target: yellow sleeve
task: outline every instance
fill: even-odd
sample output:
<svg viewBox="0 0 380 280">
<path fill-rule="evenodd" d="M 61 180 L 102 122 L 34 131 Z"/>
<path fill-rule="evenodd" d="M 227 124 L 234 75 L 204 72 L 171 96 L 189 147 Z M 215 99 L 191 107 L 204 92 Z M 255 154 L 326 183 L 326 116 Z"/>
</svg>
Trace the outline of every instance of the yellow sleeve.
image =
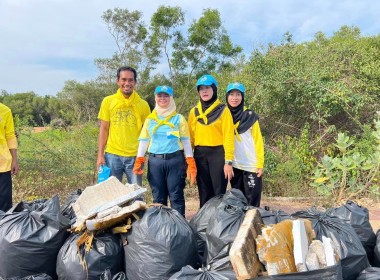
<svg viewBox="0 0 380 280">
<path fill-rule="evenodd" d="M 150 141 L 151 139 L 151 137 L 148 130 L 150 119 L 146 119 L 145 121 L 139 137 L 138 140 L 141 141 Z"/>
<path fill-rule="evenodd" d="M 17 149 L 17 139 L 15 134 L 14 127 L 13 117 L 11 111 L 10 111 L 6 114 L 5 119 L 5 137 L 7 142 L 8 148 L 9 149 Z"/>
<path fill-rule="evenodd" d="M 252 127 L 252 136 L 254 141 L 256 154 L 257 158 L 257 168 L 263 168 L 264 166 L 264 147 L 263 140 L 260 128 L 259 123 L 257 120 L 254 125 Z"/>
<path fill-rule="evenodd" d="M 221 117 L 222 117 L 222 124 L 223 144 L 225 152 L 225 160 L 227 160 L 232 161 L 234 157 L 234 130 L 233 119 L 231 114 L 228 108 L 226 107 Z"/>
<path fill-rule="evenodd" d="M 179 129 L 180 139 L 190 139 L 190 134 L 188 124 L 185 118 L 181 115 L 180 116 L 180 120 Z"/>
<path fill-rule="evenodd" d="M 141 115 L 141 123 L 144 123 L 149 114 L 151 113 L 150 108 L 148 103 L 144 100 L 144 104 L 143 111 Z"/>
<path fill-rule="evenodd" d="M 108 98 L 107 97 L 103 99 L 98 116 L 99 119 L 102 120 L 109 122 L 110 120 L 110 114 Z"/>
<path fill-rule="evenodd" d="M 190 111 L 188 121 L 188 125 L 190 134 L 190 138 L 192 147 L 194 147 L 194 143 L 195 143 L 194 139 L 195 131 L 195 125 L 193 125 L 193 122 L 195 117 L 194 106 Z"/>
</svg>

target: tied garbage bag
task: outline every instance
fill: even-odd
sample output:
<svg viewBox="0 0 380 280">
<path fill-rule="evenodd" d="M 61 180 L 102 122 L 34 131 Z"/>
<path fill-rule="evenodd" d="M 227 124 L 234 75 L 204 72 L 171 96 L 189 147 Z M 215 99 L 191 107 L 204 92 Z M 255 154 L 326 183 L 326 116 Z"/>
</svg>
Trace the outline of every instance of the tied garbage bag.
<svg viewBox="0 0 380 280">
<path fill-rule="evenodd" d="M 309 208 L 311 209 L 296 212 L 291 216 L 308 219 L 312 221 L 312 226 L 316 234 L 318 240 L 322 240 L 322 236 L 329 237 L 333 242 L 340 259 L 342 268 L 343 278 L 349 280 L 354 280 L 360 272 L 369 266 L 369 263 L 367 257 L 366 252 L 353 228 L 348 224 L 341 220 L 340 218 L 331 216 L 325 213 L 318 211 L 315 207 Z"/>
<path fill-rule="evenodd" d="M 379 229 L 376 234 L 376 239 L 377 239 L 375 248 L 374 249 L 374 266 L 376 267 L 380 267 L 380 229 Z"/>
<path fill-rule="evenodd" d="M 126 267 L 126 275 L 129 280 L 160 280 L 169 279 L 171 275 L 179 271 L 183 266 L 190 265 L 194 267 L 197 263 L 197 245 L 194 233 L 185 218 L 176 210 L 163 206 L 152 206 L 142 213 L 142 218 L 133 222 L 131 230 L 127 232 L 126 237 L 128 244 L 124 247 Z"/>
<path fill-rule="evenodd" d="M 17 277 L 23 277 L 43 273 L 47 274 L 53 278 L 57 278 L 55 270 L 57 255 L 68 234 L 69 220 L 61 215 L 58 196 L 54 196 L 51 200 L 37 200 L 31 203 L 19 203 L 9 210 L 0 221 L 0 277 L 6 278 Z"/>
<path fill-rule="evenodd" d="M 173 275 L 173 276 L 168 279 L 171 280 L 235 280 L 236 276 L 234 272 L 232 271 L 223 271 L 209 270 L 205 269 L 197 270 L 193 268 L 190 266 L 185 266 L 178 272 Z"/>
<path fill-rule="evenodd" d="M 235 205 L 241 207 L 245 207 L 248 203 L 243 193 L 239 190 L 235 189 L 231 189 L 223 195 L 219 195 L 214 197 L 207 202 L 197 213 L 190 221 L 190 225 L 195 232 L 198 246 L 198 253 L 201 260 L 205 258 L 206 242 L 206 232 L 211 218 L 215 217 L 218 210 L 218 207 L 222 202 L 226 205 Z"/>
<path fill-rule="evenodd" d="M 124 272 L 120 272 L 115 275 L 112 278 L 112 274 L 110 270 L 108 269 L 101 275 L 100 280 L 127 280 L 126 276 Z"/>
<path fill-rule="evenodd" d="M 204 255 L 206 243 L 206 231 L 209 224 L 210 219 L 215 216 L 216 212 L 217 212 L 217 208 L 222 201 L 223 195 L 218 195 L 207 201 L 204 205 L 190 221 L 189 223 L 195 234 L 197 242 L 198 248 L 198 254 L 201 261 Z"/>
<path fill-rule="evenodd" d="M 376 236 L 369 221 L 369 213 L 368 209 L 357 205 L 357 204 L 349 200 L 345 205 L 337 208 L 330 208 L 325 213 L 331 216 L 335 216 L 341 219 L 352 226 L 359 238 L 363 246 L 366 251 L 369 262 L 373 265 L 374 257 L 374 248 L 376 244 Z"/>
<path fill-rule="evenodd" d="M 380 268 L 376 267 L 368 267 L 360 273 L 356 280 L 380 280 Z"/>
<path fill-rule="evenodd" d="M 278 274 L 280 275 L 264 276 L 255 278 L 253 279 L 262 280 L 306 280 L 304 279 L 311 280 L 341 280 L 346 279 L 342 277 L 342 269 L 339 263 L 336 265 L 317 270 L 302 272 L 292 273 Z"/>
<path fill-rule="evenodd" d="M 261 215 L 263 221 L 265 225 L 276 224 L 281 222 L 285 220 L 290 220 L 292 219 L 290 215 L 284 211 L 280 210 L 269 211 L 261 208 L 257 208 L 259 211 Z"/>
<path fill-rule="evenodd" d="M 83 190 L 79 189 L 75 192 L 70 193 L 64 204 L 61 208 L 61 214 L 71 220 L 71 224 L 75 223 L 76 217 L 75 212 L 72 207 L 72 204 L 76 202 L 76 201 L 79 197 L 81 195 L 82 191 Z"/>
<path fill-rule="evenodd" d="M 229 258 L 229 252 L 238 232 L 239 229 L 244 219 L 246 209 L 240 205 L 235 205 L 225 204 L 223 200 L 222 203 L 218 206 L 218 210 L 214 218 L 210 220 L 210 223 L 206 233 L 207 258 L 206 260 L 207 264 L 211 266 L 211 269 L 216 269 L 217 266 L 219 270 L 229 270 L 233 271 L 233 268 Z"/>
<path fill-rule="evenodd" d="M 77 244 L 80 234 L 72 234 L 66 241 L 59 252 L 57 262 L 57 274 L 60 280 L 76 280 L 89 279 L 98 280 L 102 274 L 106 269 L 110 269 L 111 274 L 113 275 L 123 270 L 123 248 L 120 236 L 109 233 L 103 233 L 94 237 L 90 251 L 85 253 L 84 245 L 80 247 L 80 251 L 82 258 L 86 262 L 87 270 L 83 267 L 78 254 Z"/>
<path fill-rule="evenodd" d="M 5 280 L 53 280 L 53 278 L 46 274 L 36 274 L 38 275 L 33 275 L 21 278 L 17 277 L 8 278 Z M 2 280 L 4 279 L 0 277 L 0 280 Z"/>
</svg>

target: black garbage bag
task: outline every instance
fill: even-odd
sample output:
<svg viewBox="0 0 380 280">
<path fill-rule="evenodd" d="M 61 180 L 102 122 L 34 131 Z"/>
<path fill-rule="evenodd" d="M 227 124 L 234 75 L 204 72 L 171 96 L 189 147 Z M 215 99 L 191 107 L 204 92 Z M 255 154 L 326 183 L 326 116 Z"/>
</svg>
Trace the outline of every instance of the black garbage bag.
<svg viewBox="0 0 380 280">
<path fill-rule="evenodd" d="M 126 267 L 126 275 L 129 280 L 162 280 L 170 278 L 170 276 L 179 271 L 183 266 L 190 265 L 194 267 L 197 263 L 197 245 L 195 236 L 186 219 L 175 210 L 164 206 L 152 206 L 145 211 L 142 211 L 142 217 L 132 223 L 132 229 L 125 235 L 128 243 L 124 248 Z"/>
<path fill-rule="evenodd" d="M 380 229 L 379 229 L 376 234 L 376 245 L 374 249 L 374 266 L 376 267 L 380 267 Z"/>
<path fill-rule="evenodd" d="M 228 204 L 226 205 L 223 200 L 222 202 L 218 207 L 218 211 L 213 219 L 210 220 L 210 224 L 207 229 L 206 236 L 207 256 L 206 263 L 210 265 L 213 264 L 212 269 L 215 269 L 215 265 L 224 270 L 234 270 L 229 260 L 229 252 L 233 242 L 244 219 L 247 208 Z"/>
<path fill-rule="evenodd" d="M 244 207 L 248 205 L 247 200 L 244 195 L 240 190 L 236 189 L 231 189 L 223 195 L 219 195 L 214 197 L 207 202 L 197 213 L 191 220 L 189 223 L 195 233 L 197 241 L 199 258 L 201 260 L 203 260 L 205 256 L 206 244 L 206 231 L 209 224 L 211 218 L 215 217 L 218 210 L 218 207 L 222 202 L 226 205 L 233 205 L 241 207 Z"/>
<path fill-rule="evenodd" d="M 369 262 L 373 265 L 374 257 L 374 248 L 376 244 L 376 236 L 369 221 L 369 213 L 368 209 L 360 206 L 353 202 L 349 200 L 345 205 L 337 208 L 331 208 L 326 211 L 326 214 L 338 217 L 344 221 L 352 226 L 359 238 L 363 246 L 366 251 Z"/>
<path fill-rule="evenodd" d="M 255 208 L 259 211 L 263 221 L 265 225 L 276 224 L 281 222 L 285 220 L 290 220 L 292 219 L 290 215 L 284 211 L 280 210 L 269 211 L 261 208 Z"/>
<path fill-rule="evenodd" d="M 48 200 L 37 200 L 31 203 L 20 203 L 9 209 L 0 221 L 0 277 L 6 278 L 17 277 L 24 277 L 43 273 L 47 274 L 53 278 L 57 278 L 55 270 L 57 256 L 60 248 L 68 235 L 67 230 L 69 226 L 69 220 L 61 215 L 58 196 L 55 196 Z"/>
<path fill-rule="evenodd" d="M 360 272 L 369 266 L 369 264 L 365 250 L 352 226 L 346 223 L 339 218 L 331 216 L 325 213 L 318 211 L 314 206 L 312 208 L 292 214 L 293 217 L 304 218 L 311 220 L 313 228 L 316 234 L 318 240 L 322 240 L 322 236 L 331 238 L 336 248 L 341 261 L 343 278 L 348 280 L 355 279 Z"/>
<path fill-rule="evenodd" d="M 368 267 L 360 273 L 356 280 L 380 280 L 380 268 L 376 267 Z"/>
<path fill-rule="evenodd" d="M 123 248 L 121 239 L 119 235 L 108 233 L 103 233 L 94 237 L 91 248 L 85 255 L 84 250 L 84 246 L 81 247 L 81 255 L 83 260 L 85 260 L 87 267 L 87 271 L 83 268 L 78 254 L 77 241 L 82 234 L 72 234 L 66 241 L 59 252 L 57 260 L 57 274 L 60 280 L 76 280 L 87 279 L 87 274 L 89 280 L 91 279 L 98 280 L 106 269 L 110 270 L 112 276 L 124 270 L 123 261 Z"/>
<path fill-rule="evenodd" d="M 253 279 L 264 280 L 270 280 L 274 279 L 279 280 L 306 280 L 304 279 L 311 280 L 338 280 L 347 279 L 342 277 L 342 269 L 340 263 L 336 265 L 332 266 L 321 269 L 303 272 L 291 273 L 280 274 L 271 276 L 264 276 L 255 278 Z"/>
<path fill-rule="evenodd" d="M 197 270 L 190 266 L 184 266 L 180 271 L 176 273 L 171 277 L 170 276 L 169 280 L 236 280 L 236 274 L 230 271 L 222 271 L 208 270 L 204 268 L 200 270 Z"/>
<path fill-rule="evenodd" d="M 7 278 L 6 280 L 53 280 L 53 278 L 46 274 L 36 274 L 38 275 L 33 275 L 25 277 L 20 278 L 18 277 Z M 0 280 L 2 280 L 4 279 L 0 277 Z"/>
<path fill-rule="evenodd" d="M 216 211 L 217 213 L 217 208 L 222 201 L 223 195 L 218 195 L 207 201 L 204 205 L 190 221 L 189 224 L 194 231 L 197 242 L 199 259 L 202 260 L 204 254 L 206 243 L 206 232 L 210 219 L 215 216 Z"/>
<path fill-rule="evenodd" d="M 112 275 L 111 271 L 108 269 L 106 269 L 103 273 L 100 278 L 100 280 L 127 280 L 126 276 L 124 272 L 120 272 L 113 276 Z"/>
<path fill-rule="evenodd" d="M 63 206 L 62 204 L 61 210 L 61 214 L 71 220 L 71 224 L 74 224 L 76 220 L 76 216 L 74 211 L 72 207 L 72 204 L 74 204 L 82 193 L 82 191 L 83 190 L 79 189 L 75 192 L 71 192 L 65 202 Z"/>
</svg>

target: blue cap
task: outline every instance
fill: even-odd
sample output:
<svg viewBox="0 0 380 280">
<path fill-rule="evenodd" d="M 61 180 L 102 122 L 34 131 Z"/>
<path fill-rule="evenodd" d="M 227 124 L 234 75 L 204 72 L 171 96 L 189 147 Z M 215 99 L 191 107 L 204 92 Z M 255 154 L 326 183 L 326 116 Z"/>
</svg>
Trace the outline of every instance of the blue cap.
<svg viewBox="0 0 380 280">
<path fill-rule="evenodd" d="M 227 93 L 231 91 L 232 90 L 236 89 L 238 90 L 242 93 L 246 92 L 245 91 L 245 88 L 243 84 L 236 82 L 232 83 L 230 83 L 227 88 L 227 92 L 226 90 Z"/>
<path fill-rule="evenodd" d="M 197 87 L 202 85 L 211 86 L 212 84 L 216 84 L 214 85 L 217 86 L 217 82 L 213 76 L 209 75 L 203 75 L 198 81 L 196 85 Z"/>
<path fill-rule="evenodd" d="M 163 92 L 161 93 L 166 93 L 172 96 L 173 96 L 173 89 L 171 87 L 163 85 L 164 86 L 158 86 L 155 90 L 154 94 L 156 95 L 158 93 Z"/>
</svg>

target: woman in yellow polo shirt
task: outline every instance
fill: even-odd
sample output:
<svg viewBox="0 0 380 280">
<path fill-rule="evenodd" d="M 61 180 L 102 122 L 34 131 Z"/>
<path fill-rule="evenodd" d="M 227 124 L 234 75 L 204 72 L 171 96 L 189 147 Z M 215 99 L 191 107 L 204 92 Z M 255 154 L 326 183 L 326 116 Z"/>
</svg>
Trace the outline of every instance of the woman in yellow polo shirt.
<svg viewBox="0 0 380 280">
<path fill-rule="evenodd" d="M 217 195 L 225 193 L 228 181 L 233 177 L 232 161 L 234 156 L 234 132 L 232 116 L 229 110 L 217 97 L 217 82 L 213 76 L 209 75 L 204 75 L 198 81 L 196 86 L 199 93 L 200 99 L 197 105 L 191 109 L 189 116 L 189 125 L 191 140 L 194 150 L 194 157 L 197 168 L 197 182 L 200 200 L 200 208 L 211 198 Z"/>
</svg>

